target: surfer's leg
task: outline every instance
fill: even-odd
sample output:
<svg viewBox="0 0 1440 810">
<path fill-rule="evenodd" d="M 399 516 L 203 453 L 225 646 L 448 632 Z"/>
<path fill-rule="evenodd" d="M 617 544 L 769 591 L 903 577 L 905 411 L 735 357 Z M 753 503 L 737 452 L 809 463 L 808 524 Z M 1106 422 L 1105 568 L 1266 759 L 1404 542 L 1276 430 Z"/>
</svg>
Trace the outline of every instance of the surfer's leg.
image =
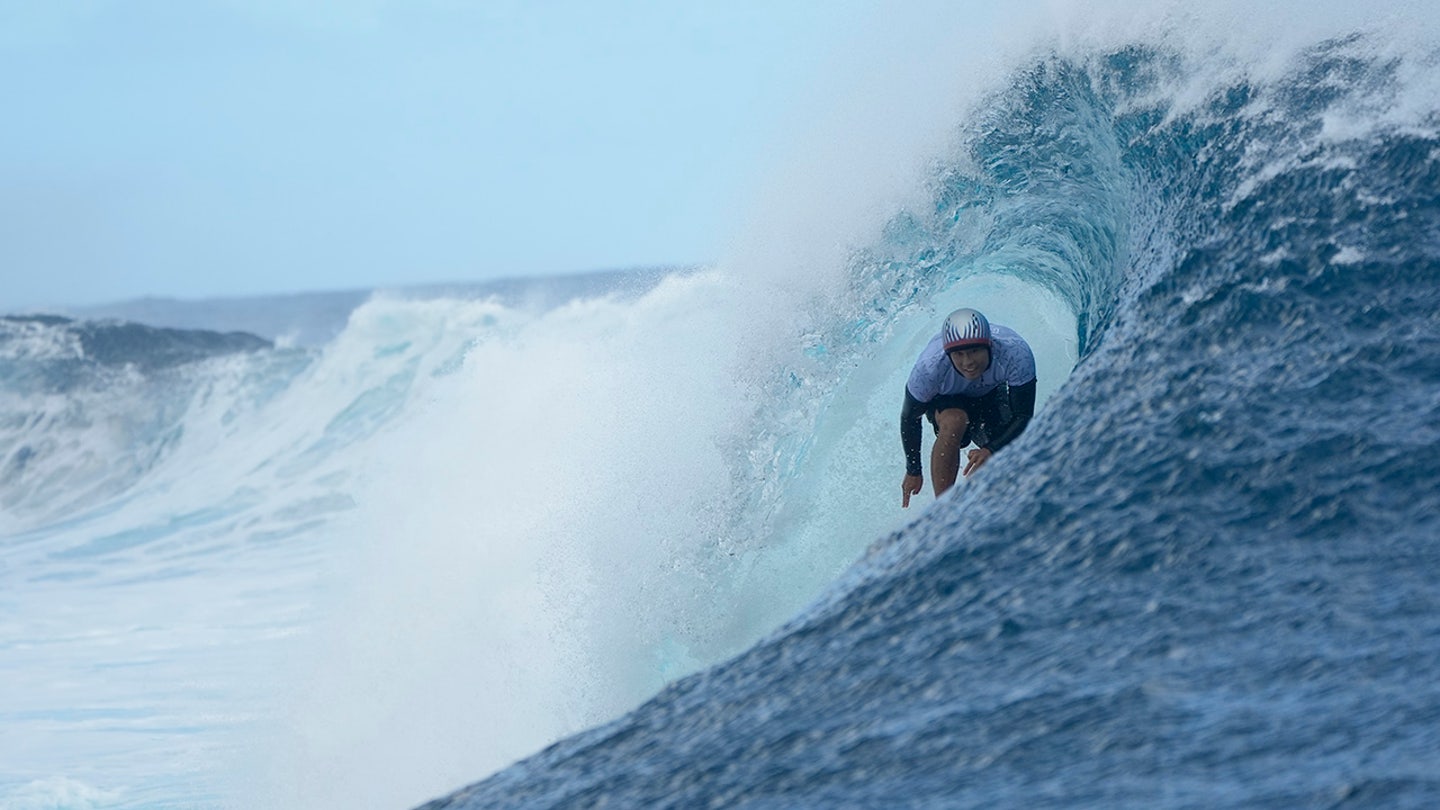
<svg viewBox="0 0 1440 810">
<path fill-rule="evenodd" d="M 937 497 L 954 485 L 959 473 L 960 450 L 965 444 L 969 418 L 967 412 L 961 408 L 948 408 L 935 413 L 936 438 L 933 446 L 930 467 L 932 483 Z"/>
</svg>

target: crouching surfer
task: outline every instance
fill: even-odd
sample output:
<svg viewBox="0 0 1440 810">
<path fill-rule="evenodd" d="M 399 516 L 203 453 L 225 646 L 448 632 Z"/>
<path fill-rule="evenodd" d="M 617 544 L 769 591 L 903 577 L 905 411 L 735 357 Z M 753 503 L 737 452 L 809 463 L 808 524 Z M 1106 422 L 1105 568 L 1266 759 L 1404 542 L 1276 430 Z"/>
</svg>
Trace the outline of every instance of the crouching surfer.
<svg viewBox="0 0 1440 810">
<path fill-rule="evenodd" d="M 950 313 L 940 333 L 923 349 L 907 382 L 901 418 L 901 436 L 906 462 L 902 506 L 908 507 L 911 496 L 920 493 L 924 482 L 921 460 L 922 415 L 928 418 L 937 434 L 931 455 L 931 480 L 937 497 L 953 486 L 960 472 L 960 450 L 973 442 L 963 473 L 966 477 L 983 465 L 997 451 L 1020 435 L 1033 415 L 1036 395 L 1036 366 L 1031 348 L 1014 330 L 998 324 L 992 326 L 981 312 L 966 308 Z"/>
</svg>

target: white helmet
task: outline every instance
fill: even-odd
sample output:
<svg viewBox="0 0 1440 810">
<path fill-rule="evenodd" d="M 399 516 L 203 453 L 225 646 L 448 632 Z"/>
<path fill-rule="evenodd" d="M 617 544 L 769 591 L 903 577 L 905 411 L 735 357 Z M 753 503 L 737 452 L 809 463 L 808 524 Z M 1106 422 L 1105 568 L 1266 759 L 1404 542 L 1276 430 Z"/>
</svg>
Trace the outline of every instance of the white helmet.
<svg viewBox="0 0 1440 810">
<path fill-rule="evenodd" d="M 947 318 L 943 327 L 944 343 L 944 350 L 948 352 L 956 348 L 990 347 L 992 342 L 989 322 L 984 315 L 974 309 L 962 308 L 954 311 Z"/>
</svg>

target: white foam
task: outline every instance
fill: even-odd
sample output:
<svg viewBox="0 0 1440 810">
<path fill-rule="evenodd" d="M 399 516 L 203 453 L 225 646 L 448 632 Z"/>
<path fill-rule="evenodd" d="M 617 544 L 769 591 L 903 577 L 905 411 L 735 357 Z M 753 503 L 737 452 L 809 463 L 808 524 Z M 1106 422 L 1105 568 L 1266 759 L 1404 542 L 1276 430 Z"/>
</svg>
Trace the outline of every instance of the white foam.
<svg viewBox="0 0 1440 810">
<path fill-rule="evenodd" d="M 47 779 L 35 780 L 15 788 L 0 796 L 0 805 L 9 810 L 94 810 L 105 807 L 118 800 L 121 795 L 117 792 L 100 790 L 78 780 L 65 777 L 57 777 Z"/>
</svg>

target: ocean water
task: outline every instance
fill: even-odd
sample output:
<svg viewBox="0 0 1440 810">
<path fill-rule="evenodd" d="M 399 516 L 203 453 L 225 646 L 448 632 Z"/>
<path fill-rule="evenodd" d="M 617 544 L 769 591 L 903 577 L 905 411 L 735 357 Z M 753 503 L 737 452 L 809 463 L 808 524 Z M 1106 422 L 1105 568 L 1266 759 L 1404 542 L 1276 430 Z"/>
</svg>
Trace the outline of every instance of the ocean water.
<svg viewBox="0 0 1440 810">
<path fill-rule="evenodd" d="M 547 807 L 1436 807 L 1440 797 L 1440 346 L 1440 60 L 1429 10 L 1400 5 L 1353 14 L 1322 5 L 1306 17 L 1175 9 L 1050 20 L 988 53 L 901 202 L 875 191 L 879 216 L 826 262 L 772 243 L 712 268 L 525 284 L 502 295 L 452 288 L 354 299 L 297 300 L 182 306 L 144 325 L 24 316 L 0 322 L 0 807 L 19 808 L 446 808 Z M 1039 359 L 1041 410 L 1025 435 L 955 491 L 900 511 L 898 410 L 908 366 L 950 308 L 973 305 L 1029 338 Z"/>
</svg>

